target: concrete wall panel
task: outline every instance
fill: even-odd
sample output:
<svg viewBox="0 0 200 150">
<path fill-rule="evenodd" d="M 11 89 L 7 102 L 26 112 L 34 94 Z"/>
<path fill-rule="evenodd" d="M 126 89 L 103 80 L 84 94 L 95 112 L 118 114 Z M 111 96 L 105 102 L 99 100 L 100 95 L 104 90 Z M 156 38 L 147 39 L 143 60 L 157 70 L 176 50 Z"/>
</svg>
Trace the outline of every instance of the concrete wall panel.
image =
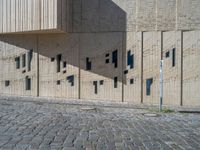
<svg viewBox="0 0 200 150">
<path fill-rule="evenodd" d="M 163 67 L 164 74 L 163 78 L 164 82 L 164 89 L 163 102 L 164 104 L 173 105 L 180 105 L 181 85 L 181 32 L 169 31 L 171 32 L 163 32 L 163 58 L 164 62 Z M 173 67 L 173 49 L 175 49 L 175 57 L 174 62 L 175 60 L 175 64 Z"/>
<path fill-rule="evenodd" d="M 195 106 L 200 105 L 200 101 L 199 103 L 200 98 L 199 94 L 200 88 L 200 76 L 199 78 L 200 73 L 200 69 L 199 67 L 200 63 L 199 59 L 200 53 L 200 32 L 198 31 L 190 31 L 188 32 L 184 32 L 183 35 L 183 78 L 183 105 L 190 105 Z"/>
<path fill-rule="evenodd" d="M 135 33 L 137 32 L 128 32 L 127 35 L 127 42 L 126 51 L 124 54 L 125 57 L 123 61 L 125 64 L 124 73 L 124 101 L 134 103 L 140 103 L 141 101 L 141 53 L 142 39 L 142 34 L 141 32 Z M 135 55 L 133 57 L 133 68 L 127 63 L 128 61 L 128 52 L 131 51 L 131 55 Z M 125 73 L 127 71 L 129 72 Z M 134 81 L 131 81 L 132 80 Z"/>
<path fill-rule="evenodd" d="M 159 83 L 160 75 L 159 71 L 161 55 L 161 33 L 159 32 L 144 32 L 143 39 L 143 85 L 144 89 L 143 94 L 144 99 L 143 102 L 146 103 L 150 104 L 154 104 L 159 102 Z M 151 87 L 150 94 L 151 95 L 147 95 L 146 92 L 146 80 L 152 78 L 153 80 Z"/>
<path fill-rule="evenodd" d="M 180 30 L 189 30 L 200 29 L 200 15 L 199 11 L 200 5 L 200 1 L 198 0 L 178 0 L 177 3 L 177 28 Z"/>
<path fill-rule="evenodd" d="M 95 34 L 81 34 L 80 43 L 80 57 L 81 79 L 81 98 L 86 99 L 90 99 L 109 100 L 118 101 L 118 102 L 122 101 L 122 48 L 123 34 L 121 33 L 105 33 L 97 34 L 93 33 Z M 118 50 L 118 64 L 116 68 L 115 69 L 115 65 L 112 62 L 112 52 L 116 50 Z M 86 70 L 86 60 L 87 56 L 91 62 L 91 66 L 92 66 L 91 70 Z M 118 79 L 116 88 L 114 88 L 114 77 L 117 77 Z M 97 93 L 95 93 L 95 85 L 93 85 L 93 81 L 97 81 Z M 103 85 L 99 85 L 101 80 L 103 80 Z M 109 59 L 109 63 L 105 63 L 106 59 Z M 105 56 L 108 55 L 107 57 Z"/>
<path fill-rule="evenodd" d="M 36 96 L 37 94 L 37 74 L 36 65 L 37 67 L 36 58 L 36 54 L 37 53 L 33 52 L 33 57 L 31 63 L 31 71 L 28 71 L 27 60 L 26 58 L 26 65 L 24 68 L 22 65 L 22 55 L 25 54 L 27 59 L 27 55 L 28 51 L 32 49 L 33 51 L 36 50 L 36 44 L 35 46 L 36 41 L 36 37 L 34 36 L 29 36 L 19 35 L 17 36 L 8 36 L 0 37 L 2 42 L 2 46 L 0 46 L 4 49 L 0 51 L 1 55 L 1 67 L 2 65 L 1 72 L 1 89 L 0 93 L 8 94 L 13 95 L 23 95 Z M 31 90 L 26 90 L 26 86 L 25 79 L 27 75 L 31 80 Z M 16 70 L 16 63 L 15 59 L 16 57 L 20 57 L 20 68 Z M 10 85 L 6 88 L 5 83 L 6 79 L 10 81 Z"/>
</svg>

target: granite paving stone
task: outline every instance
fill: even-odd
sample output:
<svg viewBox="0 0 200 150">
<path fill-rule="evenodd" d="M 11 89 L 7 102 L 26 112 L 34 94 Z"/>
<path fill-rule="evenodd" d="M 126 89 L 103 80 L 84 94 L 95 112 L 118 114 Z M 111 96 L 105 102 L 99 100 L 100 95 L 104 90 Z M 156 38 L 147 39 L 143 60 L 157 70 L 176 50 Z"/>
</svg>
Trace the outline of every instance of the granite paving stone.
<svg viewBox="0 0 200 150">
<path fill-rule="evenodd" d="M 179 150 L 200 150 L 200 114 L 187 114 L 175 112 L 173 113 L 162 113 L 154 112 L 159 115 L 156 117 L 151 117 L 145 116 L 142 114 L 151 112 L 145 108 L 129 108 L 121 106 L 115 107 L 107 107 L 104 105 L 95 106 L 95 110 L 89 110 L 85 111 L 85 106 L 83 103 L 74 105 L 67 103 L 56 103 L 40 101 L 33 101 L 27 97 L 27 101 L 0 99 L 0 150 L 8 150 L 12 149 L 21 150 L 44 150 L 48 149 L 63 150 L 133 150 Z"/>
</svg>

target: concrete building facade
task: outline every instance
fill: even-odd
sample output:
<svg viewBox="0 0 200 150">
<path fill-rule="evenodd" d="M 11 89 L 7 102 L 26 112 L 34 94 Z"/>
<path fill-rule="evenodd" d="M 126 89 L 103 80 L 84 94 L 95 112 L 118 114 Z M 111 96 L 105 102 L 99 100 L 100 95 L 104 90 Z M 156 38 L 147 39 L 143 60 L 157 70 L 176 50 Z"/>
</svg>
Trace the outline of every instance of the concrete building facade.
<svg viewBox="0 0 200 150">
<path fill-rule="evenodd" d="M 0 0 L 0 94 L 31 96 L 50 97 L 59 97 L 71 99 L 78 99 L 101 100 L 109 101 L 151 104 L 158 104 L 160 92 L 160 60 L 163 59 L 164 63 L 163 67 L 164 71 L 164 92 L 163 103 L 167 105 L 182 106 L 200 106 L 200 60 L 200 0 Z"/>
</svg>

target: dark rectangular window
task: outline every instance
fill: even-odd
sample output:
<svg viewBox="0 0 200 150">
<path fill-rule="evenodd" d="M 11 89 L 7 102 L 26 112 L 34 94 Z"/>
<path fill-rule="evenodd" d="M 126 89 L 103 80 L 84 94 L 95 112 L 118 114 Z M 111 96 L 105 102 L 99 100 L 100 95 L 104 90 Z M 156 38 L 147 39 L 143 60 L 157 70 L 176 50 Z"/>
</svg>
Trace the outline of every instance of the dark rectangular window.
<svg viewBox="0 0 200 150">
<path fill-rule="evenodd" d="M 74 86 L 74 75 L 69 76 L 67 77 L 67 81 L 72 85 L 70 86 Z"/>
<path fill-rule="evenodd" d="M 19 69 L 20 67 L 20 57 L 16 57 L 15 59 L 16 65 L 16 69 Z"/>
<path fill-rule="evenodd" d="M 106 59 L 105 63 L 108 64 L 109 63 L 109 59 Z"/>
<path fill-rule="evenodd" d="M 63 68 L 66 68 L 67 64 L 65 60 L 63 63 Z"/>
<path fill-rule="evenodd" d="M 153 82 L 153 78 L 149 78 L 151 79 L 147 79 L 146 82 L 146 94 L 147 96 L 151 95 L 151 86 Z"/>
<path fill-rule="evenodd" d="M 114 67 L 117 68 L 118 66 L 118 50 L 116 50 L 112 52 L 112 63 L 114 63 Z"/>
<path fill-rule="evenodd" d="M 64 70 L 63 73 L 64 75 L 66 72 L 66 70 Z"/>
<path fill-rule="evenodd" d="M 134 78 L 130 79 L 130 84 L 134 84 L 134 79 L 132 79 Z"/>
<path fill-rule="evenodd" d="M 31 65 L 33 54 L 33 50 L 29 50 L 28 55 L 28 71 L 31 71 Z"/>
<path fill-rule="evenodd" d="M 105 56 L 105 57 L 109 57 L 109 53 L 108 52 Z"/>
<path fill-rule="evenodd" d="M 51 62 L 54 62 L 55 58 L 51 58 Z"/>
<path fill-rule="evenodd" d="M 5 81 L 5 85 L 7 88 L 10 84 L 10 81 L 8 80 Z"/>
<path fill-rule="evenodd" d="M 114 88 L 117 88 L 118 86 L 118 77 L 114 77 Z"/>
<path fill-rule="evenodd" d="M 125 70 L 124 73 L 125 75 L 128 74 L 128 70 Z"/>
<path fill-rule="evenodd" d="M 26 73 L 26 70 L 24 70 L 23 69 L 22 74 Z"/>
<path fill-rule="evenodd" d="M 176 63 L 176 50 L 177 49 L 173 48 L 172 53 L 172 67 L 174 67 Z"/>
<path fill-rule="evenodd" d="M 91 60 L 90 62 L 88 56 L 86 59 L 86 70 L 91 70 L 92 67 L 91 64 L 92 66 L 91 62 Z"/>
<path fill-rule="evenodd" d="M 100 80 L 100 85 L 103 85 L 104 84 L 104 80 Z"/>
<path fill-rule="evenodd" d="M 93 81 L 94 88 L 94 92 L 96 95 L 98 91 L 97 90 L 97 85 L 98 87 L 97 83 L 99 83 L 97 81 Z"/>
<path fill-rule="evenodd" d="M 31 77 L 30 79 L 27 75 L 26 77 L 26 81 L 25 79 L 26 84 L 25 82 L 26 90 L 31 90 Z"/>
<path fill-rule="evenodd" d="M 25 67 L 26 65 L 26 54 L 23 54 L 22 57 L 22 67 Z"/>
<path fill-rule="evenodd" d="M 57 66 L 57 72 L 60 72 L 61 67 L 60 66 L 61 61 L 62 57 L 62 55 L 60 54 L 56 56 Z"/>
<path fill-rule="evenodd" d="M 169 51 L 165 53 L 165 57 L 168 58 L 170 57 L 170 52 Z"/>
<path fill-rule="evenodd" d="M 130 66 L 130 69 L 134 68 L 134 54 L 131 55 L 131 51 L 130 49 L 127 53 L 127 66 Z"/>
<path fill-rule="evenodd" d="M 60 85 L 61 82 L 59 81 L 61 80 L 57 80 L 57 85 Z"/>
</svg>

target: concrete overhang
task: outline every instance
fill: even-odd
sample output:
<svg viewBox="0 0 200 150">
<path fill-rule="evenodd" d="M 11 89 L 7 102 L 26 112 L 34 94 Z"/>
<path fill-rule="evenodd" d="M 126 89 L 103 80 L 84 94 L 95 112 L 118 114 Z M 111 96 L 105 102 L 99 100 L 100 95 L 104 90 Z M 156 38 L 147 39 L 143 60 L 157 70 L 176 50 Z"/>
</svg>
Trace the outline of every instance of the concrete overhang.
<svg viewBox="0 0 200 150">
<path fill-rule="evenodd" d="M 67 32 L 67 11 L 68 5 L 66 0 L 0 0 L 0 34 L 16 34 L 49 33 L 60 33 Z"/>
</svg>

